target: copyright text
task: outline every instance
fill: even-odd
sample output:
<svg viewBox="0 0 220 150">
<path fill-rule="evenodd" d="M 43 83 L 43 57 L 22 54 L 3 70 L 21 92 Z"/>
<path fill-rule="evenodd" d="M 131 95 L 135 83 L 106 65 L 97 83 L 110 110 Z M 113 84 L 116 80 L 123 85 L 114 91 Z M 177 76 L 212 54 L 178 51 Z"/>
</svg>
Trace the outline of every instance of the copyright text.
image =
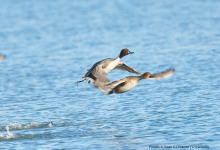
<svg viewBox="0 0 220 150">
<path fill-rule="evenodd" d="M 190 149 L 201 148 L 205 148 L 209 149 L 209 145 L 149 145 L 149 148 L 181 148 Z"/>
</svg>

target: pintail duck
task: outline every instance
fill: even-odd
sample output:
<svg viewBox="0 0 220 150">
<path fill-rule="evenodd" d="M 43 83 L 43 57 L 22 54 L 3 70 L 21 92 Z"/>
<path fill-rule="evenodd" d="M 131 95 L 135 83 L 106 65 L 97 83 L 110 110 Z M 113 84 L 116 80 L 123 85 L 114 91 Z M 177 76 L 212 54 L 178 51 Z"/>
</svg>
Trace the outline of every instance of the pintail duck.
<svg viewBox="0 0 220 150">
<path fill-rule="evenodd" d="M 111 90 L 104 93 L 107 95 L 109 95 L 115 93 L 119 94 L 122 93 L 126 92 L 130 90 L 136 86 L 139 82 L 140 80 L 145 79 L 152 79 L 152 80 L 165 78 L 169 77 L 173 74 L 174 70 L 175 69 L 169 69 L 165 71 L 164 72 L 151 74 L 148 72 L 145 73 L 140 76 L 130 76 L 122 79 L 118 81 L 115 81 L 106 85 L 106 87 L 111 88 Z"/>
<path fill-rule="evenodd" d="M 142 74 L 142 73 L 136 70 L 125 63 L 121 62 L 120 61 L 121 58 L 129 54 L 133 54 L 135 52 L 130 52 L 127 48 L 123 48 L 117 58 L 113 59 L 114 58 L 108 58 L 100 61 L 94 64 L 91 68 L 92 69 L 86 70 L 88 71 L 82 79 L 81 81 L 76 82 L 76 85 L 78 85 L 78 83 L 82 82 L 85 80 L 89 80 L 89 84 L 91 82 L 93 82 L 94 87 L 95 87 L 101 90 L 102 91 L 104 91 L 108 89 L 105 85 L 111 82 L 109 80 L 107 77 L 107 73 L 113 70 L 119 70 L 131 72 L 131 73 Z"/>
<path fill-rule="evenodd" d="M 1 55 L 0 53 L 0 62 L 2 62 L 5 57 L 5 55 Z"/>
</svg>

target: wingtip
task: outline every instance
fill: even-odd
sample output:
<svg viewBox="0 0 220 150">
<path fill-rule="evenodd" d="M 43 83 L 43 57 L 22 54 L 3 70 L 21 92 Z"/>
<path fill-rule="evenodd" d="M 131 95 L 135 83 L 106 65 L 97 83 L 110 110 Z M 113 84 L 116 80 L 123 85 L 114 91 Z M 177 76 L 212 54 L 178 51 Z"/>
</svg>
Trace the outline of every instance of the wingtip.
<svg viewBox="0 0 220 150">
<path fill-rule="evenodd" d="M 6 55 L 0 54 L 0 61 L 1 61 L 6 58 Z"/>
<path fill-rule="evenodd" d="M 166 78 L 172 76 L 175 71 L 175 68 L 169 68 L 171 69 L 167 69 L 164 73 L 169 73 L 166 75 L 168 76 L 164 78 Z"/>
<path fill-rule="evenodd" d="M 150 76 L 149 79 L 153 80 L 158 79 L 168 78 L 168 77 L 172 76 L 175 71 L 175 69 L 173 68 L 169 68 L 171 69 L 168 69 L 163 72 L 159 73 L 155 73 Z"/>
<path fill-rule="evenodd" d="M 0 56 L 5 57 L 7 56 L 3 54 L 0 54 Z"/>
<path fill-rule="evenodd" d="M 166 71 L 170 71 L 175 72 L 175 68 L 171 68 Z"/>
<path fill-rule="evenodd" d="M 169 69 L 175 71 L 175 68 L 171 68 Z"/>
</svg>

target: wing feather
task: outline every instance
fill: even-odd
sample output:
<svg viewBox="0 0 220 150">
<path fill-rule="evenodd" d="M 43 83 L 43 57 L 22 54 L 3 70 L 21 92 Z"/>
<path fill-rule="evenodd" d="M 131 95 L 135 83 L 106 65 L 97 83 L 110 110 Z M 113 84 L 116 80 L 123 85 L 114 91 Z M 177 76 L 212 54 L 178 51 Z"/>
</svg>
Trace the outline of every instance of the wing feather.
<svg viewBox="0 0 220 150">
<path fill-rule="evenodd" d="M 126 71 L 137 74 L 144 74 L 136 70 L 130 66 L 123 62 L 119 62 L 119 64 L 112 70 L 119 70 Z"/>
<path fill-rule="evenodd" d="M 110 83 L 109 79 L 107 78 L 107 74 L 100 74 L 99 77 L 98 75 L 96 79 L 93 83 L 94 87 L 95 87 L 102 91 L 105 91 L 109 89 L 109 87 L 105 86 Z"/>
<path fill-rule="evenodd" d="M 112 89 L 114 88 L 118 85 L 126 81 L 124 77 L 123 79 L 116 81 L 110 83 L 105 86 Z"/>
<path fill-rule="evenodd" d="M 168 78 L 169 77 L 174 73 L 175 69 L 169 69 L 165 71 L 160 73 L 155 73 L 150 75 L 149 79 L 153 80 L 157 79 Z"/>
</svg>

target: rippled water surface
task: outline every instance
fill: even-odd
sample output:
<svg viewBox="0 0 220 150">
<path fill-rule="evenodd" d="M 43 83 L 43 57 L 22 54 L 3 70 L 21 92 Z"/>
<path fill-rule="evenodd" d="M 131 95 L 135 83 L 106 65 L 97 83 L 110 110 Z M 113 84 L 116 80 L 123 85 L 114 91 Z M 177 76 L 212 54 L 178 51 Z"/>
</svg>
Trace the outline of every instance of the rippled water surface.
<svg viewBox="0 0 220 150">
<path fill-rule="evenodd" d="M 103 1 L 49 0 L 27 1 L 6 0 L 8 1 L 0 1 L 0 53 L 5 54 L 6 58 L 0 65 L 0 149 L 113 149 L 117 150 L 140 149 L 150 149 L 149 146 L 166 145 L 170 146 L 177 145 L 183 146 L 198 145 L 208 145 L 210 149 L 220 149 L 220 106 L 219 99 L 220 77 L 220 1 L 214 0 L 207 1 L 203 0 L 195 0 L 187 1 L 183 0 L 155 1 L 119 0 Z M 120 60 L 143 72 L 161 72 L 173 66 L 176 70 L 174 75 L 169 78 L 160 80 L 143 80 L 133 89 L 121 95 L 115 94 L 108 96 L 86 82 L 80 83 L 78 87 L 73 84 L 80 79 L 94 63 L 105 58 L 116 58 L 122 48 L 127 48 L 135 53 L 127 56 Z M 111 82 L 133 74 L 120 71 L 113 71 L 108 74 Z"/>
</svg>

